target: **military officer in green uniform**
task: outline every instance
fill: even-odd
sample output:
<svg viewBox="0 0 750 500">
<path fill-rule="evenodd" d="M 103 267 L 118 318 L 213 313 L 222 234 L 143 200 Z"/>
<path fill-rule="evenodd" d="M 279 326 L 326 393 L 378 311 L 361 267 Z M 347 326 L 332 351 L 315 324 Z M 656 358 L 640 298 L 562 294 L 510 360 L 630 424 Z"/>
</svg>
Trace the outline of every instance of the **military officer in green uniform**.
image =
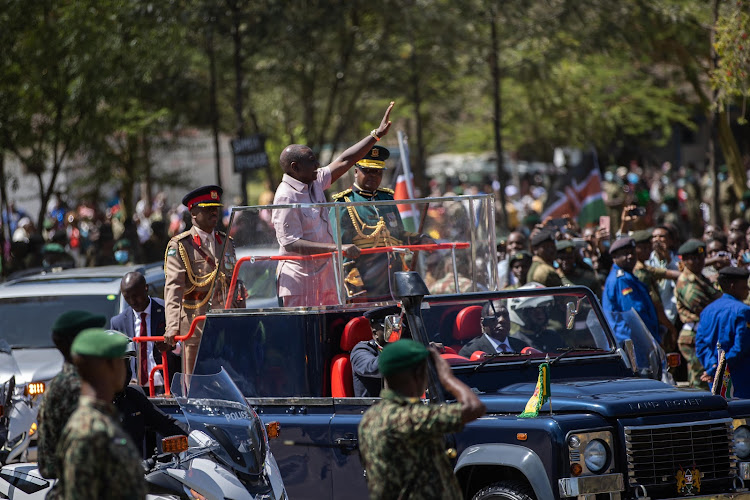
<svg viewBox="0 0 750 500">
<path fill-rule="evenodd" d="M 106 318 L 101 315 L 95 315 L 85 311 L 75 310 L 63 313 L 52 326 L 52 341 L 64 357 L 63 370 L 54 377 L 47 387 L 39 412 L 38 453 L 38 464 L 40 472 L 44 478 L 56 479 L 60 476 L 61 465 L 56 454 L 59 438 L 65 425 L 77 407 L 80 393 L 80 379 L 72 360 L 70 349 L 75 338 L 83 329 L 105 326 Z M 61 497 L 57 482 L 45 498 L 52 499 Z"/>
<path fill-rule="evenodd" d="M 575 243 L 569 240 L 561 240 L 556 242 L 558 273 L 560 275 L 564 285 L 580 285 L 585 286 L 592 290 L 601 299 L 601 284 L 598 279 L 596 272 L 583 261 L 576 250 Z"/>
<path fill-rule="evenodd" d="M 462 499 L 463 495 L 446 452 L 444 434 L 459 432 L 465 424 L 485 414 L 485 406 L 468 386 L 454 376 L 450 367 L 435 348 L 428 349 L 413 340 L 405 339 L 386 345 L 378 357 L 378 370 L 386 378 L 386 388 L 381 391 L 381 400 L 366 411 L 359 425 L 359 438 L 361 457 L 365 470 L 371 500 L 380 500 L 400 498 L 421 499 Z M 432 358 L 440 384 L 456 398 L 457 404 L 425 405 L 420 399 L 428 384 L 427 367 L 428 357 Z"/>
<path fill-rule="evenodd" d="M 62 467 L 59 489 L 64 499 L 98 500 L 105 498 L 112 500 L 145 498 L 146 486 L 140 454 L 127 434 L 120 426 L 118 413 L 112 402 L 115 394 L 120 391 L 126 376 L 126 365 L 123 361 L 130 339 L 122 333 L 91 327 L 81 332 L 73 342 L 71 349 L 73 360 L 81 379 L 81 392 L 77 408 L 65 425 L 57 451 L 58 460 Z"/>
<path fill-rule="evenodd" d="M 683 263 L 683 269 L 677 281 L 675 288 L 675 295 L 678 314 L 683 324 L 677 342 L 680 351 L 687 361 L 688 377 L 688 383 L 693 387 L 708 389 L 708 384 L 699 379 L 705 370 L 701 362 L 696 355 L 695 336 L 701 313 L 706 306 L 721 296 L 722 292 L 715 288 L 709 280 L 703 276 L 702 272 L 705 262 L 705 245 L 702 241 L 695 239 L 690 239 L 678 249 L 678 253 Z"/>
<path fill-rule="evenodd" d="M 562 286 L 562 280 L 554 267 L 554 263 L 556 256 L 555 235 L 550 229 L 542 229 L 531 236 L 531 244 L 533 256 L 532 263 L 527 275 L 527 282 L 536 282 L 548 287 Z"/>
<path fill-rule="evenodd" d="M 432 244 L 435 240 L 425 235 L 406 231 L 396 205 L 364 205 L 340 209 L 332 208 L 330 219 L 339 221 L 334 230 L 334 238 L 338 237 L 339 229 L 342 244 L 353 244 L 362 249 L 400 245 Z M 378 254 L 363 255 L 353 260 L 345 258 L 344 265 L 345 281 L 350 296 L 364 292 L 370 298 L 382 297 L 390 299 L 390 284 L 389 277 L 394 272 L 404 270 L 405 264 L 400 255 Z M 355 182 L 351 188 L 334 195 L 333 199 L 338 202 L 392 201 L 394 192 L 390 189 L 380 187 L 387 160 L 390 154 L 387 148 L 380 146 L 374 146 L 365 156 L 355 164 L 354 174 Z"/>
</svg>

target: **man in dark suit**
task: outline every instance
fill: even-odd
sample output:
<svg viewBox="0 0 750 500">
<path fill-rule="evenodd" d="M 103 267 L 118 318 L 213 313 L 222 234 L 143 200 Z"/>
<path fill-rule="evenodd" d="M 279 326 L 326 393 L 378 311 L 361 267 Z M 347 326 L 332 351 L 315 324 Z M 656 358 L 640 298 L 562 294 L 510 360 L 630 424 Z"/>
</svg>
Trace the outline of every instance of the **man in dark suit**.
<svg viewBox="0 0 750 500">
<path fill-rule="evenodd" d="M 489 300 L 483 307 L 481 321 L 483 335 L 479 336 L 468 343 L 460 350 L 459 355 L 469 358 L 476 351 L 482 351 L 488 354 L 507 352 L 512 353 L 517 353 L 527 346 L 525 342 L 508 336 L 511 324 L 508 310 L 504 303 L 496 305 Z"/>
<path fill-rule="evenodd" d="M 123 277 L 120 288 L 124 299 L 129 305 L 123 312 L 112 318 L 110 324 L 112 329 L 122 332 L 132 338 L 136 336 L 164 336 L 166 324 L 164 302 L 157 298 L 151 298 L 148 294 L 148 285 L 142 273 L 136 271 L 128 273 Z M 140 386 L 148 387 L 148 379 L 151 369 L 162 361 L 161 351 L 167 347 L 164 343 L 147 342 L 138 344 L 138 351 L 133 369 L 133 373 Z M 175 372 L 180 371 L 180 357 L 174 352 L 168 352 L 167 357 L 170 379 Z M 164 382 L 161 371 L 156 371 L 154 379 L 155 386 L 163 388 Z"/>
</svg>

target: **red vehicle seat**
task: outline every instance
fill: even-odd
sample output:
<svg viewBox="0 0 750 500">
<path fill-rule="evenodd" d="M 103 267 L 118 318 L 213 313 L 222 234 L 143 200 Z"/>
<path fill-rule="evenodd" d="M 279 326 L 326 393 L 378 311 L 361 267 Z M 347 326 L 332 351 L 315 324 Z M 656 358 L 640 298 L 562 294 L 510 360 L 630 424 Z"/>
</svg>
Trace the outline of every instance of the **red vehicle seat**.
<svg viewBox="0 0 750 500">
<path fill-rule="evenodd" d="M 482 306 L 477 305 L 473 306 L 469 306 L 461 310 L 456 317 L 453 327 L 452 338 L 461 343 L 451 346 L 456 352 L 460 351 L 463 345 L 472 339 L 482 334 L 481 325 L 481 318 Z"/>
<path fill-rule="evenodd" d="M 345 353 L 334 356 L 331 366 L 331 393 L 332 397 L 354 397 L 352 369 L 350 359 L 350 352 L 359 342 L 371 340 L 373 336 L 369 321 L 363 315 L 352 319 L 347 323 L 341 336 L 340 347 Z"/>
</svg>

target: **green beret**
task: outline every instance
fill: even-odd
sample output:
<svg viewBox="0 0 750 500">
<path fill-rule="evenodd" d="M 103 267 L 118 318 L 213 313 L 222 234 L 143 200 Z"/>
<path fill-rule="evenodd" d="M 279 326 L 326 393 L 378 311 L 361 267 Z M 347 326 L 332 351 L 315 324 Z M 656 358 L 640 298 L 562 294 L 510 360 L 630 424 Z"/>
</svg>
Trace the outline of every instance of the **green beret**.
<svg viewBox="0 0 750 500">
<path fill-rule="evenodd" d="M 131 245 L 130 241 L 127 239 L 119 239 L 115 244 L 113 248 L 115 250 L 119 250 L 128 249 L 132 246 Z"/>
<path fill-rule="evenodd" d="M 86 311 L 76 310 L 71 310 L 60 315 L 52 326 L 52 333 L 66 337 L 73 337 L 83 330 L 89 328 L 102 328 L 106 323 L 106 317 L 102 315 L 96 315 Z"/>
<path fill-rule="evenodd" d="M 696 254 L 701 255 L 705 253 L 706 246 L 704 242 L 700 240 L 696 239 L 690 239 L 681 245 L 678 250 L 678 255 L 682 256 Z"/>
<path fill-rule="evenodd" d="M 520 260 L 524 260 L 531 261 L 532 259 L 532 255 L 527 251 L 524 250 L 516 252 L 509 257 L 509 264 L 511 265 L 516 261 Z"/>
<path fill-rule="evenodd" d="M 568 253 L 573 252 L 575 248 L 575 243 L 569 240 L 560 240 L 555 242 L 557 252 Z"/>
<path fill-rule="evenodd" d="M 651 228 L 646 230 L 639 230 L 634 232 L 632 236 L 636 244 L 641 243 L 649 242 L 651 239 L 653 231 Z"/>
<path fill-rule="evenodd" d="M 125 356 L 130 339 L 125 334 L 110 330 L 105 330 L 101 328 L 89 328 L 81 332 L 75 339 L 71 347 L 71 353 L 75 355 L 79 355 L 110 359 L 122 358 Z"/>
<path fill-rule="evenodd" d="M 404 339 L 395 342 L 387 344 L 378 357 L 378 366 L 380 373 L 384 376 L 389 376 L 398 373 L 418 364 L 427 358 L 429 351 L 421 344 L 412 340 Z"/>
<path fill-rule="evenodd" d="M 548 241 L 555 242 L 555 233 L 548 229 L 542 229 L 536 233 L 531 237 L 530 242 L 532 247 L 536 247 Z"/>
</svg>

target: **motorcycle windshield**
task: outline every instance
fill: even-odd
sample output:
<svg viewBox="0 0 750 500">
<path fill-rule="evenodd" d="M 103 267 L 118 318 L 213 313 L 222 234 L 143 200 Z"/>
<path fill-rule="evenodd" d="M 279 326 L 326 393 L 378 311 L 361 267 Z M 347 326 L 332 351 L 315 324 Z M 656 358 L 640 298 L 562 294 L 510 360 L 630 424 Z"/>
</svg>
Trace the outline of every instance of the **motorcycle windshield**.
<svg viewBox="0 0 750 500">
<path fill-rule="evenodd" d="M 20 376 L 21 373 L 17 363 L 12 353 L 12 348 L 6 340 L 0 337 L 0 384 L 4 384 L 14 376 Z M 0 393 L 2 392 L 2 388 L 0 386 Z M 2 400 L 0 400 L 0 404 L 2 404 Z"/>
<path fill-rule="evenodd" d="M 171 390 L 185 417 L 191 431 L 198 430 L 210 435 L 218 444 L 213 451 L 219 459 L 228 466 L 251 476 L 259 476 L 263 470 L 267 444 L 262 424 L 254 410 L 248 406 L 244 398 L 223 367 L 219 373 L 211 375 L 185 375 L 181 373 L 174 374 Z"/>
<path fill-rule="evenodd" d="M 663 350 L 648 330 L 639 314 L 633 309 L 624 312 L 606 311 L 607 316 L 615 332 L 619 332 L 617 335 L 618 345 L 622 346 L 623 338 L 630 338 L 633 343 L 634 350 L 638 372 L 645 376 L 653 378 L 658 377 L 665 367 L 665 361 L 666 357 Z"/>
</svg>

